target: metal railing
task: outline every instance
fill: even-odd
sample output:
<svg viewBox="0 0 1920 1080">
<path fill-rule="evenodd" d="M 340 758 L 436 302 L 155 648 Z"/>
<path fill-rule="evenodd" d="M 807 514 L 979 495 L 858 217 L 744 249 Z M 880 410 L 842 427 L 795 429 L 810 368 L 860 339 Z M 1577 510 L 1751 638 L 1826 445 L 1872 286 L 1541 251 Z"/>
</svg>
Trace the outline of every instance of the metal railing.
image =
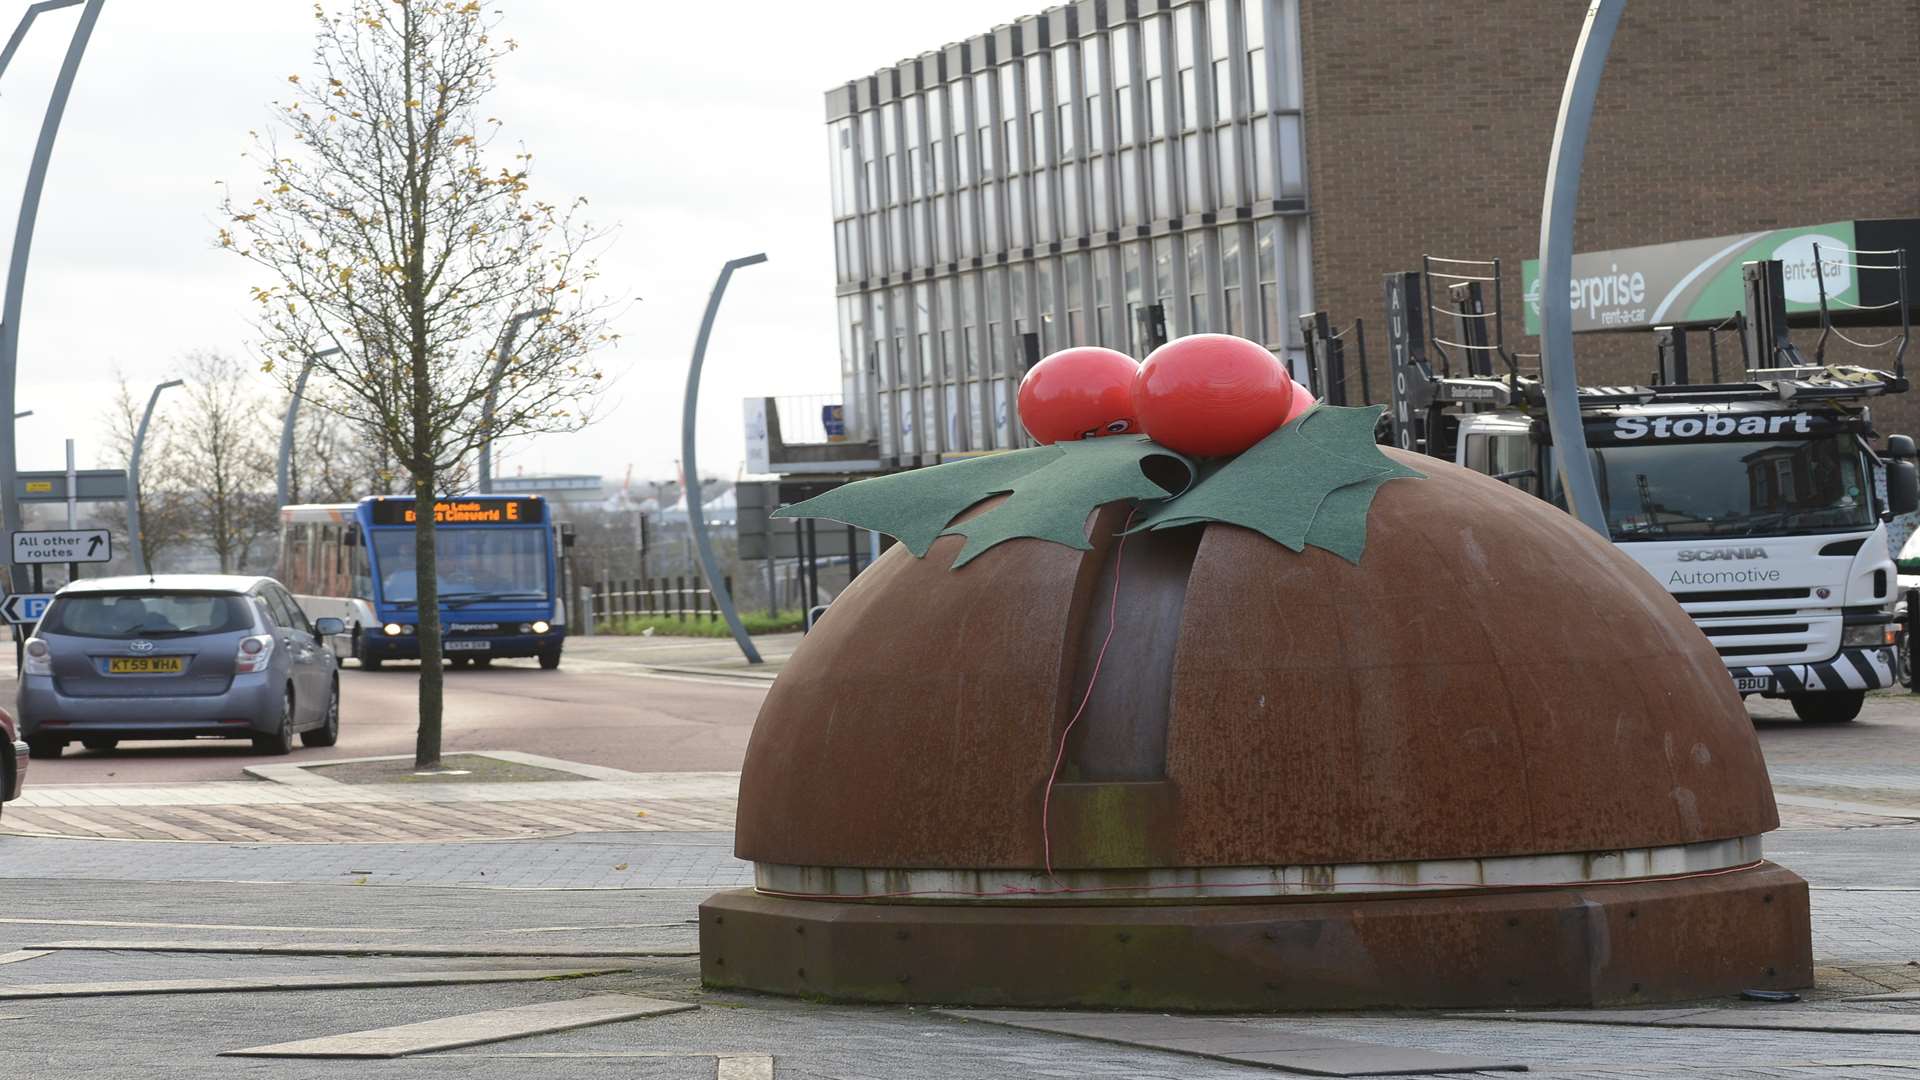
<svg viewBox="0 0 1920 1080">
<path fill-rule="evenodd" d="M 628 618 L 656 617 L 709 621 L 719 619 L 719 609 L 711 591 L 702 585 L 699 576 L 677 575 L 673 577 L 625 579 L 597 583 L 587 588 L 595 631 L 610 630 Z M 733 582 L 731 576 L 725 576 L 723 582 L 728 591 L 732 590 Z"/>
<path fill-rule="evenodd" d="M 777 397 L 773 399 L 778 415 L 779 429 L 782 441 L 788 445 L 825 444 L 847 441 L 854 436 L 850 433 L 843 395 L 838 394 Z M 837 423 L 829 424 L 829 416 L 838 416 Z"/>
</svg>

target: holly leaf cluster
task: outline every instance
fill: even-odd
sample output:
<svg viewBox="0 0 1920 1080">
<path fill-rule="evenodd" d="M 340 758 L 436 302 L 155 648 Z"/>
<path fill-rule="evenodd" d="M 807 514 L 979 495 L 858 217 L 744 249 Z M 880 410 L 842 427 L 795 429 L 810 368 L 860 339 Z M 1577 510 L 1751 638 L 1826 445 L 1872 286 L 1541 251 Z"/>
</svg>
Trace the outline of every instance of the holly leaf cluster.
<svg viewBox="0 0 1920 1080">
<path fill-rule="evenodd" d="M 777 518 L 821 517 L 890 534 L 920 558 L 940 535 L 963 535 L 967 541 L 953 563 L 955 570 L 998 544 L 1015 538 L 1036 538 L 1088 551 L 1087 524 L 1093 510 L 1113 502 L 1134 502 L 1145 514 L 1131 532 L 1219 522 L 1251 529 L 1294 551 L 1315 545 L 1357 564 L 1364 549 L 1367 516 L 1376 491 L 1390 480 L 1424 475 L 1386 457 L 1372 438 L 1381 407 L 1349 408 L 1321 405 L 1239 455 L 1200 469 L 1185 457 L 1138 436 L 1094 438 L 1008 452 L 854 482 L 775 512 Z M 1001 503 L 963 521 L 954 520 L 971 507 L 994 496 L 1007 496 Z"/>
</svg>

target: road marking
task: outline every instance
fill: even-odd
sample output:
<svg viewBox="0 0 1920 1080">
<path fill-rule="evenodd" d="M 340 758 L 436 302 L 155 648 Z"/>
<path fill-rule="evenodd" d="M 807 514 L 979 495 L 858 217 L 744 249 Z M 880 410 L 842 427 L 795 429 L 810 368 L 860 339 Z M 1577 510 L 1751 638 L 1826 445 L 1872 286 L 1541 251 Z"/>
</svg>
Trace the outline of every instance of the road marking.
<svg viewBox="0 0 1920 1080">
<path fill-rule="evenodd" d="M 698 950 L 649 950 L 616 948 L 463 947 L 265 942 L 80 940 L 45 943 L 30 948 L 49 951 L 131 951 L 135 952 L 336 956 L 557 958 L 681 958 L 699 956 Z"/>
<path fill-rule="evenodd" d="M 630 995 L 609 993 L 568 1000 L 458 1015 L 428 1021 L 222 1052 L 221 1056 L 363 1058 L 392 1058 L 439 1050 L 444 1050 L 697 1009 L 695 1004 L 666 1001 Z"/>
<path fill-rule="evenodd" d="M 382 975 L 297 976 L 249 978 L 157 980 L 22 984 L 0 986 L 0 999 L 17 999 L 258 991 L 285 991 L 445 985 L 539 980 L 613 974 L 634 970 L 629 966 L 587 968 L 560 968 L 496 969 L 489 971 L 437 971 Z"/>
<path fill-rule="evenodd" d="M 22 949 L 0 954 L 0 965 L 15 963 L 50 954 L 51 950 L 29 949 Z"/>
<path fill-rule="evenodd" d="M 774 1080 L 774 1063 L 771 1055 L 757 1054 L 730 1054 L 717 1056 L 716 1080 Z"/>
<path fill-rule="evenodd" d="M 689 919 L 675 922 L 658 923 L 533 927 L 491 929 L 480 931 L 486 933 L 507 933 L 511 934 L 644 929 L 692 929 L 697 927 L 698 921 Z M 714 846 L 712 845 L 677 845 L 681 846 Z"/>
<path fill-rule="evenodd" d="M 148 921 L 50 919 L 17 917 L 0 917 L 0 924 L 157 929 L 192 929 L 253 931 L 299 933 L 420 933 L 420 928 L 286 926 L 158 922 Z"/>
</svg>

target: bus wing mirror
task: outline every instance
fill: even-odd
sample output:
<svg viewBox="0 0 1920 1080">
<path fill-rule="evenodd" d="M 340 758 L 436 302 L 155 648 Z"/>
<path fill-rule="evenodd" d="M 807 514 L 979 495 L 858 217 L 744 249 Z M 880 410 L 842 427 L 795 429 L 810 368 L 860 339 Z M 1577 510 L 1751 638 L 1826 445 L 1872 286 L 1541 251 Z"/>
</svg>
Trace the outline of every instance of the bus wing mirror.
<svg viewBox="0 0 1920 1080">
<path fill-rule="evenodd" d="M 560 537 L 562 549 L 570 549 L 575 546 L 576 536 L 572 523 L 563 523 L 560 528 Z"/>
<path fill-rule="evenodd" d="M 360 546 L 361 541 L 358 526 L 350 526 L 342 531 L 342 546 L 349 547 Z"/>
</svg>

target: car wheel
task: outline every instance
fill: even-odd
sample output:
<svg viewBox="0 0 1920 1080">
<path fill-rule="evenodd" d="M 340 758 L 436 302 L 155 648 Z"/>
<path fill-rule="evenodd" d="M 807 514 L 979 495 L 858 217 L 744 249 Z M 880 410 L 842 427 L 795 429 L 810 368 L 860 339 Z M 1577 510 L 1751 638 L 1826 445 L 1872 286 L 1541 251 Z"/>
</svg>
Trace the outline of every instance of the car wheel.
<svg viewBox="0 0 1920 1080">
<path fill-rule="evenodd" d="M 258 753 L 274 755 L 285 755 L 292 751 L 294 739 L 294 701 L 292 689 L 288 688 L 283 698 L 278 730 L 274 733 L 265 735 L 257 734 L 252 737 L 253 749 Z"/>
<path fill-rule="evenodd" d="M 561 658 L 561 651 L 557 648 L 552 650 L 544 651 L 539 654 L 539 666 L 544 670 L 555 670 L 560 666 Z"/>
<path fill-rule="evenodd" d="M 310 748 L 323 747 L 330 747 L 336 744 L 339 732 L 339 713 L 340 707 L 339 688 L 337 678 L 333 683 L 325 722 L 321 727 L 300 733 L 300 738 L 303 745 Z"/>
<path fill-rule="evenodd" d="M 1865 696 L 1864 690 L 1826 693 L 1789 695 L 1789 701 L 1796 715 L 1803 721 L 1809 723 L 1842 723 L 1854 720 L 1862 709 Z"/>
<path fill-rule="evenodd" d="M 27 739 L 30 757 L 36 759 L 52 759 L 61 757 L 66 741 L 54 738 L 30 737 Z"/>
<path fill-rule="evenodd" d="M 116 748 L 119 740 L 115 738 L 82 738 L 82 744 L 87 750 L 102 751 L 111 751 Z"/>
</svg>

